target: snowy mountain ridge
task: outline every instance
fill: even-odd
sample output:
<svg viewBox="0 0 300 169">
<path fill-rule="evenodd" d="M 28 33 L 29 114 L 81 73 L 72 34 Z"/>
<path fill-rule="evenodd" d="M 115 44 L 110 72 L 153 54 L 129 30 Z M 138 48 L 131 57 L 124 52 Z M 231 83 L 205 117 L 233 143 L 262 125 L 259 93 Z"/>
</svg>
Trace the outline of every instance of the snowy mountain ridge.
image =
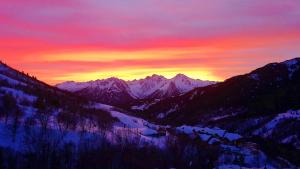
<svg viewBox="0 0 300 169">
<path fill-rule="evenodd" d="M 204 81 L 190 78 L 183 74 L 179 74 L 172 78 L 168 79 L 163 76 L 154 74 L 143 79 L 127 81 L 122 80 L 114 77 L 106 79 L 84 82 L 79 82 L 69 81 L 61 83 L 56 85 L 58 88 L 72 92 L 78 92 L 84 89 L 107 90 L 114 92 L 125 92 L 134 98 L 140 99 L 144 99 L 150 97 L 155 97 L 154 94 L 160 93 L 159 96 L 163 96 L 166 95 L 166 97 L 173 96 L 173 95 L 185 93 L 197 87 L 201 87 L 213 84 L 216 82 L 208 81 Z"/>
</svg>

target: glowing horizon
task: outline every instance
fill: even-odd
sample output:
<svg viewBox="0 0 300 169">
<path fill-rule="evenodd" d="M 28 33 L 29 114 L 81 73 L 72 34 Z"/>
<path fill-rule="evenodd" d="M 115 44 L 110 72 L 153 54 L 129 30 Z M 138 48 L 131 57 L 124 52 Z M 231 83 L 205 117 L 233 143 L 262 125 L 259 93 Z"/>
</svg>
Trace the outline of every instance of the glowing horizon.
<svg viewBox="0 0 300 169">
<path fill-rule="evenodd" d="M 300 56 L 300 2 L 275 0 L 271 2 L 264 0 L 239 1 L 235 0 L 213 0 L 209 1 L 197 0 L 182 1 L 178 0 L 167 1 L 151 0 L 113 0 L 109 1 L 99 0 L 30 0 L 26 1 L 18 0 L 0 1 L 0 59 L 12 66 L 36 76 L 47 83 L 54 84 L 69 80 L 78 81 L 86 81 L 107 78 L 112 76 L 127 80 L 139 79 L 154 74 L 162 75 L 169 78 L 181 73 L 193 78 L 205 80 L 221 81 L 233 76 L 246 73 L 271 62 L 276 62 Z"/>
</svg>

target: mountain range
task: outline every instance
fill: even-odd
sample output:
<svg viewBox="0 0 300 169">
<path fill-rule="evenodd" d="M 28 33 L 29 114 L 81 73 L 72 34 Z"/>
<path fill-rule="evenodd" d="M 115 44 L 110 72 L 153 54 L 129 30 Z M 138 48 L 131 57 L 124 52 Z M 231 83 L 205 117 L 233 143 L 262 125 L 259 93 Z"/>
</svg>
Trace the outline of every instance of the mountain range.
<svg viewBox="0 0 300 169">
<path fill-rule="evenodd" d="M 55 85 L 58 88 L 72 92 L 84 97 L 90 99 L 107 104 L 124 107 L 124 106 L 133 105 L 138 103 L 142 100 L 147 100 L 162 99 L 183 94 L 197 87 L 201 87 L 217 83 L 216 82 L 210 81 L 206 81 L 193 79 L 188 77 L 183 74 L 178 74 L 174 77 L 170 79 L 165 78 L 164 76 L 154 74 L 151 76 L 149 76 L 143 79 L 129 81 L 125 81 L 117 78 L 111 78 L 86 82 L 78 82 L 70 81 Z"/>
</svg>

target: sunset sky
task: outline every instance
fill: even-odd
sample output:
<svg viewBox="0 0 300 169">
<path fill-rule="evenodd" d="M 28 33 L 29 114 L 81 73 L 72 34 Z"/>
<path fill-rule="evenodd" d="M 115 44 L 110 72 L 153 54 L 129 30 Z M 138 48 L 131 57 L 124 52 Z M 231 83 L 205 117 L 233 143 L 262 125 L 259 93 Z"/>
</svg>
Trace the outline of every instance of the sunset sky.
<svg viewBox="0 0 300 169">
<path fill-rule="evenodd" d="M 169 77 L 182 73 L 194 78 L 209 80 L 223 80 L 232 76 L 245 73 L 270 62 L 276 62 L 300 56 L 300 1 L 294 0 L 105 0 L 0 0 L 0 59 L 10 65 L 31 74 L 48 83 L 53 84 L 68 80 L 83 81 L 98 79 L 114 76 L 128 80 L 143 77 L 154 74 L 159 74 Z"/>
</svg>

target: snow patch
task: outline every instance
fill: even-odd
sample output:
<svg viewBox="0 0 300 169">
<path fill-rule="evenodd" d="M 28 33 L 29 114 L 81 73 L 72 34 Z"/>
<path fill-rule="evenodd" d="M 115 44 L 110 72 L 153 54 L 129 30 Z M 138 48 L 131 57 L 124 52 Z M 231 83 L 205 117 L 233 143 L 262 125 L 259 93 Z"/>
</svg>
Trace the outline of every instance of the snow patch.
<svg viewBox="0 0 300 169">
<path fill-rule="evenodd" d="M 166 117 L 170 114 L 176 111 L 177 111 L 179 106 L 177 104 L 175 107 L 171 109 L 164 113 L 159 113 L 157 116 L 158 119 L 162 119 Z"/>
<path fill-rule="evenodd" d="M 255 73 L 253 73 L 249 75 L 250 78 L 258 81 L 259 79 L 259 75 Z"/>
<path fill-rule="evenodd" d="M 149 106 L 147 104 L 143 104 L 141 105 L 136 105 L 131 107 L 132 110 L 144 110 Z"/>
<path fill-rule="evenodd" d="M 161 134 L 157 131 L 161 128 L 163 128 L 163 126 L 153 124 L 143 119 L 135 117 L 116 111 L 114 107 L 103 104 L 97 103 L 96 105 L 95 103 L 95 108 L 110 112 L 111 116 L 117 118 L 120 122 L 120 124 L 117 124 L 113 127 L 117 130 L 128 129 L 132 132 L 143 135 L 144 136 L 153 136 L 151 135 Z"/>
<path fill-rule="evenodd" d="M 254 135 L 263 135 L 265 137 L 270 136 L 268 135 L 272 134 L 274 127 L 275 129 L 277 125 L 284 120 L 291 119 L 300 120 L 300 110 L 290 110 L 284 113 L 278 114 L 277 116 L 262 127 L 258 129 L 253 132 Z"/>
<path fill-rule="evenodd" d="M 10 85 L 21 85 L 26 86 L 26 84 L 22 82 L 15 80 L 4 75 L 0 74 L 0 79 L 3 80 L 7 81 Z"/>
<path fill-rule="evenodd" d="M 290 79 L 293 75 L 295 71 L 299 70 L 300 66 L 299 64 L 299 60 L 295 59 L 290 60 L 284 62 L 284 63 L 288 68 L 289 73 L 289 77 Z"/>
<path fill-rule="evenodd" d="M 215 121 L 223 119 L 237 115 L 235 114 L 226 114 L 228 115 L 218 116 L 211 119 L 211 120 Z"/>
<path fill-rule="evenodd" d="M 26 94 L 23 92 L 19 90 L 11 89 L 13 88 L 4 87 L 0 87 L 0 90 L 6 93 L 11 95 L 16 98 L 18 102 L 23 101 L 21 100 L 26 100 L 31 102 L 35 102 L 37 98 L 38 97 Z"/>
<path fill-rule="evenodd" d="M 238 139 L 242 138 L 239 134 L 233 133 L 228 133 L 227 131 L 217 128 L 200 127 L 192 126 L 182 125 L 184 126 L 176 127 L 177 131 L 179 131 L 189 135 L 192 134 L 200 135 L 199 136 L 203 141 L 207 141 L 209 135 L 211 137 L 223 138 L 227 139 L 230 141 L 238 140 Z"/>
</svg>

